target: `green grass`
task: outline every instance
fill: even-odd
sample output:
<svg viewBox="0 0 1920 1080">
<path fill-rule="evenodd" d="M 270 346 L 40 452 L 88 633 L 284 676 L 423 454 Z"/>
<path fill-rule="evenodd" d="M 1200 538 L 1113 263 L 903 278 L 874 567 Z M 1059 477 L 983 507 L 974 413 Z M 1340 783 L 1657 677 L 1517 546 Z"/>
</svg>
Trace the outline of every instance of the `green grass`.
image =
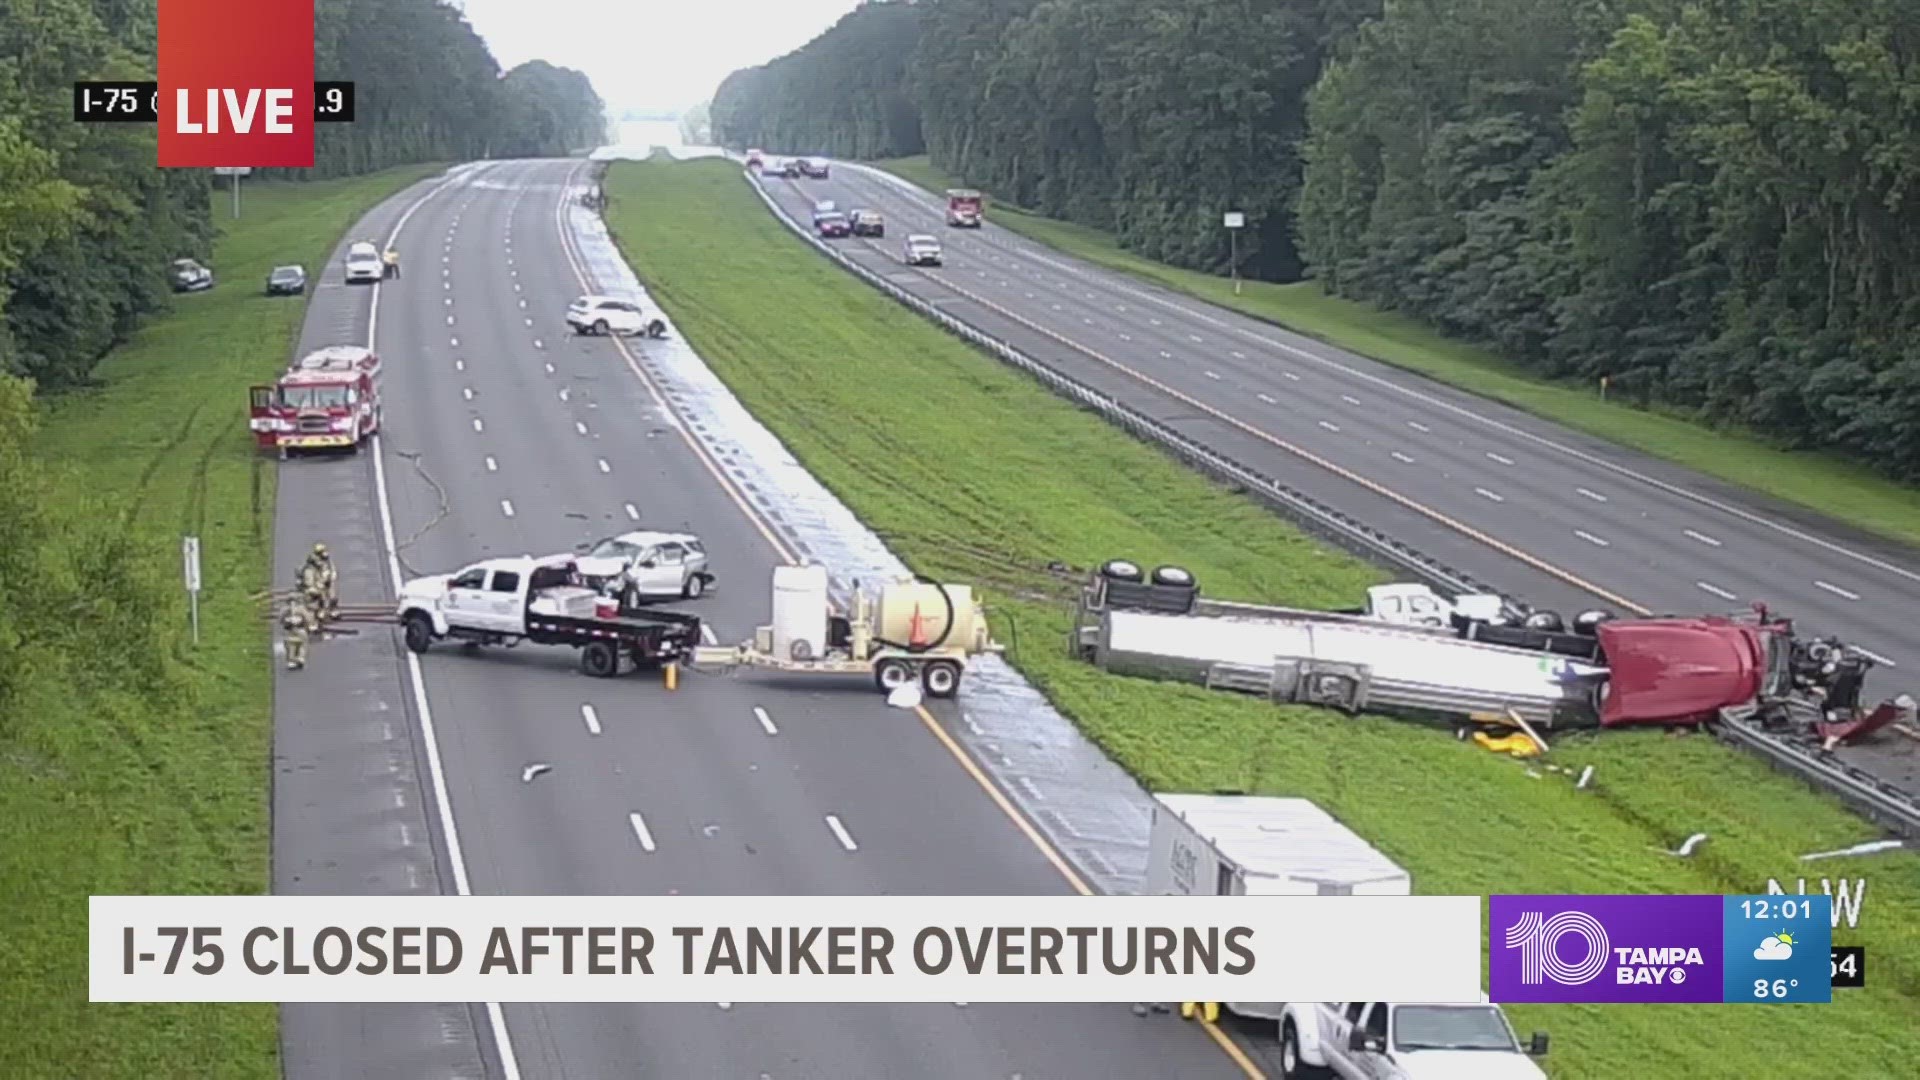
<svg viewBox="0 0 1920 1080">
<path fill-rule="evenodd" d="M 1516 407 L 1533 414 L 1810 509 L 1906 543 L 1920 545 L 1920 491 L 1876 475 L 1855 463 L 1827 453 L 1783 451 L 1741 432 L 1709 427 L 1694 420 L 1599 399 L 1598 387 L 1549 382 L 1492 353 L 1446 337 L 1405 316 L 1325 294 L 1317 283 L 1245 282 L 1237 297 L 1229 280 L 1214 275 L 1171 267 L 1122 250 L 1108 233 L 996 203 L 988 211 L 995 224 L 1082 259 L 1221 305 L 1255 315 L 1328 343 Z M 958 183 L 932 167 L 925 156 L 878 161 L 873 164 L 934 193 Z"/>
<path fill-rule="evenodd" d="M 1011 659 L 1060 708 L 1153 790 L 1239 789 L 1312 798 L 1409 867 L 1421 893 L 1558 892 L 1745 892 L 1804 873 L 1796 855 L 1871 839 L 1875 832 L 1832 802 L 1709 739 L 1614 734 L 1558 744 L 1553 757 L 1566 767 L 1597 766 L 1593 789 L 1457 742 L 1444 731 L 1371 718 L 1351 719 L 1187 687 L 1111 677 L 1064 657 L 1069 605 L 1067 583 L 1045 571 L 1050 559 L 1085 567 L 1112 556 L 1180 562 L 1216 596 L 1309 604 L 1348 600 L 1381 575 L 1298 535 L 1254 503 L 1214 485 L 947 335 L 809 252 L 762 208 L 732 165 L 712 162 L 616 163 L 608 179 L 614 233 L 628 258 L 706 361 L 812 472 L 919 571 L 987 585 L 1001 640 L 1012 639 Z M 1818 864 L 1824 873 L 1869 878 L 1869 896 L 1855 940 L 1868 944 L 1875 986 L 1832 1005 L 1698 1009 L 1557 1006 L 1513 1009 L 1516 1024 L 1553 1032 L 1552 1075 L 1565 1078 L 1882 1075 L 1920 1050 L 1920 857 L 1901 854 Z M 1700 830 L 1712 838 L 1686 862 L 1657 852 Z"/>
<path fill-rule="evenodd" d="M 226 231 L 211 260 L 219 283 L 208 293 L 180 297 L 175 313 L 151 324 L 99 366 L 100 388 L 51 399 L 33 452 L 114 517 L 178 577 L 180 536 L 202 537 L 201 644 L 189 644 L 185 593 L 174 594 L 182 661 L 192 673 L 196 700 L 184 716 L 157 717 L 147 701 L 105 716 L 77 707 L 46 686 L 45 709 L 9 719 L 8 739 L 0 745 L 0 866 L 7 869 L 9 907 L 0 952 L 0 1036 L 6 1076 L 112 1078 L 278 1077 L 277 1010 L 271 1005 L 88 1005 L 86 899 L 89 894 L 261 894 L 270 888 L 271 654 L 264 609 L 251 598 L 269 583 L 275 469 L 254 451 L 247 427 L 247 387 L 283 369 L 305 313 L 305 300 L 267 299 L 259 291 L 272 265 L 298 260 L 317 278 L 338 238 L 375 203 L 436 168 L 411 168 L 345 181 L 252 184 L 236 223 L 224 198 L 215 197 L 215 216 Z"/>
</svg>

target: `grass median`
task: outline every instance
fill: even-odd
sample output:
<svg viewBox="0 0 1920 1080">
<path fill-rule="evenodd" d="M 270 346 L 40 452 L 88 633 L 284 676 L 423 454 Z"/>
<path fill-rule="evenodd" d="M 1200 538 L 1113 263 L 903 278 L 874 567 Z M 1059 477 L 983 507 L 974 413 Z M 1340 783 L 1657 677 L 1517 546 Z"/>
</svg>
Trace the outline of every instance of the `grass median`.
<svg viewBox="0 0 1920 1080">
<path fill-rule="evenodd" d="M 1778 450 L 1746 434 L 1713 428 L 1681 416 L 1601 400 L 1597 388 L 1546 381 L 1494 353 L 1448 338 L 1407 317 L 1327 294 L 1314 281 L 1283 285 L 1249 280 L 1237 296 L 1229 279 L 1169 266 L 1123 250 L 1106 232 L 996 204 L 988 210 L 995 224 L 1071 255 L 1277 324 L 1349 351 L 1400 367 L 1706 474 L 1802 506 L 1902 542 L 1920 545 L 1920 490 L 1891 481 L 1834 454 Z M 959 185 L 920 156 L 880 161 L 873 164 L 934 193 Z"/>
<path fill-rule="evenodd" d="M 247 426 L 247 387 L 282 370 L 300 331 L 306 299 L 266 298 L 260 290 L 272 266 L 298 261 L 318 283 L 339 236 L 377 202 L 438 168 L 417 167 L 335 182 L 252 184 L 237 222 L 217 196 L 214 214 L 224 230 L 211 261 L 219 282 L 210 292 L 180 297 L 174 313 L 149 325 L 99 365 L 97 388 L 50 398 L 30 450 L 73 498 L 60 512 L 108 520 L 178 582 L 182 535 L 201 537 L 200 642 L 191 644 L 185 591 L 173 594 L 174 653 L 192 688 L 188 702 L 159 703 L 136 687 L 57 685 L 42 672 L 15 673 L 42 708 L 8 719 L 0 745 L 0 861 L 9 901 L 0 968 L 0 1038 L 7 1076 L 113 1078 L 278 1076 L 277 1013 L 273 1005 L 88 1005 L 86 898 L 90 894 L 261 894 L 270 888 L 271 658 L 266 607 L 254 599 L 270 580 L 275 471 L 271 460 L 255 453 Z M 149 647 L 148 642 L 101 640 L 99 650 Z"/>
<path fill-rule="evenodd" d="M 1086 567 L 1113 556 L 1186 565 L 1215 596 L 1313 605 L 1350 601 L 1381 574 L 1299 535 L 1256 504 L 1207 481 L 936 328 L 820 258 L 769 215 L 733 166 L 716 161 L 616 163 L 607 181 L 612 231 L 629 261 L 708 363 L 789 449 L 918 572 L 984 584 L 1015 664 L 1066 714 L 1152 790 L 1236 790 L 1312 798 L 1409 868 L 1421 893 L 1760 892 L 1772 877 L 1792 888 L 1805 871 L 1797 856 L 1871 839 L 1874 831 L 1833 802 L 1706 738 L 1620 734 L 1563 741 L 1552 755 L 1564 767 L 1596 766 L 1593 787 L 1461 744 L 1445 731 L 1367 717 L 1349 718 L 1186 687 L 1109 676 L 1065 658 L 1069 588 L 1046 568 L 1055 559 Z M 1826 875 L 1870 880 L 1858 928 L 1839 939 L 1868 944 L 1874 987 L 1840 993 L 1837 1005 L 1678 1011 L 1647 1007 L 1530 1007 L 1511 1010 L 1522 1030 L 1549 1029 L 1556 1043 L 1547 1068 L 1557 1077 L 1882 1074 L 1920 1049 L 1913 1018 L 1920 1003 L 1920 857 L 1899 854 L 1818 864 Z M 1663 853 L 1700 830 L 1711 839 L 1689 860 Z"/>
</svg>

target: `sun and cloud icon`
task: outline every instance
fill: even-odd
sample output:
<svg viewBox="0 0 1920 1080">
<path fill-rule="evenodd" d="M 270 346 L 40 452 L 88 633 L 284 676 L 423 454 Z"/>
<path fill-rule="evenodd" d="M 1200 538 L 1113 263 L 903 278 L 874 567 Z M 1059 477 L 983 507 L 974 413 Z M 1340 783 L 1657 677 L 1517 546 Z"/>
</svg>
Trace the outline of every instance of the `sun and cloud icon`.
<svg viewBox="0 0 1920 1080">
<path fill-rule="evenodd" d="M 1770 961 L 1787 960 L 1793 955 L 1793 938 L 1790 933 L 1782 931 L 1779 935 L 1766 937 L 1754 951 L 1753 955 L 1756 960 Z"/>
</svg>

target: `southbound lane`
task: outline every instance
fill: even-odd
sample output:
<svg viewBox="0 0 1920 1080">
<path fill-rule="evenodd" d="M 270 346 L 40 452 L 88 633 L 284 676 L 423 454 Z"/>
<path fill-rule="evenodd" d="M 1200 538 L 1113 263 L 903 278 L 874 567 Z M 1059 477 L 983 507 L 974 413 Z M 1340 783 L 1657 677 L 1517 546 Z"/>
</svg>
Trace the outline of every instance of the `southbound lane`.
<svg viewBox="0 0 1920 1080">
<path fill-rule="evenodd" d="M 837 163 L 830 181 L 769 180 L 767 192 L 800 220 L 816 198 L 878 209 L 889 218 L 887 240 L 840 242 L 863 264 L 925 299 L 1253 466 L 1531 601 L 1565 610 L 1594 605 L 1662 611 L 1728 610 L 1762 598 L 1815 632 L 1839 634 L 1892 668 L 1871 681 L 1876 695 L 1899 691 L 1907 669 L 1920 669 L 1920 633 L 1902 615 L 1920 596 L 1912 551 L 1785 505 L 1211 305 L 1092 266 L 988 224 L 977 233 L 945 228 L 941 204 L 915 187 L 860 167 Z M 1844 749 L 1841 756 L 1911 789 L 1920 784 L 1920 761 L 1899 734 L 1879 746 Z M 945 267 L 916 271 L 899 264 L 899 247 L 907 231 L 934 233 L 948 250 Z"/>
<path fill-rule="evenodd" d="M 885 708 L 868 686 L 689 676 L 676 693 L 643 676 L 593 682 L 578 674 L 571 651 L 533 646 L 472 654 L 439 646 L 421 662 L 461 845 L 476 893 L 1039 894 L 1065 891 L 1063 878 L 911 714 Z M 638 524 L 691 525 L 710 545 L 719 587 L 694 606 L 725 639 L 744 637 L 766 614 L 775 550 L 622 354 L 648 344 L 572 338 L 563 323 L 564 306 L 584 290 L 555 212 L 581 162 L 505 162 L 475 183 L 472 201 L 423 207 L 401 238 L 409 277 L 384 289 L 377 346 L 386 363 L 386 482 L 408 572 L 443 572 L 485 555 L 552 552 Z M 1193 1025 L 1133 1018 L 1126 1006 L 714 1006 L 507 1006 L 505 1023 L 524 1076 L 706 1075 L 786 1077 L 1244 1075 Z M 526 783 L 521 770 L 537 762 L 552 770 Z"/>
</svg>

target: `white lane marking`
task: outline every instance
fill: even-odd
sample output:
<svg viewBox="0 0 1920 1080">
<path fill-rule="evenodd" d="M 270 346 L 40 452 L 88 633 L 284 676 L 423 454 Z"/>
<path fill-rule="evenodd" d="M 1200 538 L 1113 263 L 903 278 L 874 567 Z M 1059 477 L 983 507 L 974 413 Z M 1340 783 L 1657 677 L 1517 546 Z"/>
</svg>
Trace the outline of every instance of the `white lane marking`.
<svg viewBox="0 0 1920 1080">
<path fill-rule="evenodd" d="M 1267 404 L 1277 404 L 1276 400 L 1264 393 L 1258 393 L 1257 396 L 1260 401 Z"/>
<path fill-rule="evenodd" d="M 463 394 L 465 399 L 470 400 L 474 397 L 473 392 L 471 388 L 463 388 Z"/>
<path fill-rule="evenodd" d="M 1504 502 L 1504 498 L 1496 493 L 1484 488 L 1476 487 L 1475 492 L 1490 500 L 1497 502 Z"/>
<path fill-rule="evenodd" d="M 1199 335 L 1189 334 L 1190 339 L 1197 343 L 1204 341 Z"/>
<path fill-rule="evenodd" d="M 587 434 L 587 426 L 582 422 L 576 421 L 575 426 L 578 434 L 583 435 Z"/>
<path fill-rule="evenodd" d="M 1897 663 L 1876 653 L 1856 645 L 1849 645 L 1852 649 L 1879 664 L 1889 668 L 1898 668 Z"/>
<path fill-rule="evenodd" d="M 488 471 L 491 472 L 497 471 L 498 466 L 495 458 L 489 455 L 485 457 L 485 464 Z"/>
<path fill-rule="evenodd" d="M 525 308 L 526 306 L 526 300 L 523 298 L 518 301 L 520 307 Z"/>
<path fill-rule="evenodd" d="M 519 283 L 515 282 L 513 284 L 513 289 L 517 292 L 521 291 L 521 287 Z"/>
<path fill-rule="evenodd" d="M 644 851 L 649 852 L 655 852 L 656 846 L 653 837 L 640 813 L 632 811 L 629 815 L 630 825 Z"/>
<path fill-rule="evenodd" d="M 1576 490 L 1579 494 L 1594 501 L 1605 503 L 1609 501 L 1606 496 L 1590 490 L 1584 487 L 1577 487 Z"/>
<path fill-rule="evenodd" d="M 554 366 L 550 363 L 545 363 L 544 365 L 546 373 L 550 374 L 554 373 Z"/>
<path fill-rule="evenodd" d="M 476 417 L 472 419 L 472 424 L 475 431 L 479 432 L 484 430 L 481 418 Z"/>
<path fill-rule="evenodd" d="M 1165 350 L 1160 350 L 1159 355 L 1163 358 L 1171 358 L 1172 354 Z"/>
<path fill-rule="evenodd" d="M 525 318 L 525 324 L 529 327 L 533 325 L 533 320 L 530 318 Z"/>
<path fill-rule="evenodd" d="M 450 337 L 450 344 L 455 347 L 458 347 L 459 342 L 457 337 Z"/>
<path fill-rule="evenodd" d="M 1319 426 L 1331 432 L 1338 432 L 1341 430 L 1338 426 L 1327 421 L 1319 421 Z"/>
<path fill-rule="evenodd" d="M 631 520 L 638 521 L 640 516 L 636 507 L 630 503 L 626 503 L 623 508 Z M 707 624 L 703 623 L 703 629 Z"/>
<path fill-rule="evenodd" d="M 1492 452 L 1486 452 L 1485 456 L 1489 459 L 1501 464 L 1510 466 L 1514 464 L 1513 460 Z"/>
<path fill-rule="evenodd" d="M 1712 537 L 1690 529 L 1684 531 L 1684 534 L 1690 538 L 1709 546 L 1718 547 L 1722 546 L 1720 541 Z"/>
<path fill-rule="evenodd" d="M 755 705 L 753 712 L 766 734 L 771 736 L 778 735 L 778 729 L 764 708 Z"/>
<path fill-rule="evenodd" d="M 1061 310 L 1061 305 L 1057 304 L 1052 304 L 1051 306 L 1053 310 Z"/>
<path fill-rule="evenodd" d="M 544 347 L 542 339 L 536 338 L 534 341 L 534 346 L 538 349 L 543 349 Z"/>
<path fill-rule="evenodd" d="M 447 325 L 451 326 L 455 324 L 455 319 L 453 315 L 449 314 L 446 318 Z"/>
<path fill-rule="evenodd" d="M 449 296 L 449 297 L 444 298 L 444 304 L 447 306 L 451 306 L 453 303 L 453 298 Z"/>
<path fill-rule="evenodd" d="M 1156 319 L 1150 318 L 1150 322 L 1154 325 L 1161 325 L 1160 320 Z"/>
<path fill-rule="evenodd" d="M 443 281 L 443 288 L 449 290 L 450 290 L 451 286 L 450 281 Z"/>
<path fill-rule="evenodd" d="M 1231 354 L 1234 358 L 1240 359 L 1244 359 L 1246 358 L 1244 353 L 1237 351 L 1232 351 Z"/>
<path fill-rule="evenodd" d="M 1123 312 L 1125 312 L 1127 309 L 1126 305 L 1122 304 L 1116 304 L 1116 310 Z"/>
<path fill-rule="evenodd" d="M 1083 317 L 1083 324 L 1091 325 L 1093 321 L 1090 317 Z"/>
<path fill-rule="evenodd" d="M 710 623 L 702 621 L 701 626 L 701 632 L 703 640 L 706 644 L 711 645 L 717 644 L 717 638 Z"/>
<path fill-rule="evenodd" d="M 1818 579 L 1813 582 L 1820 589 L 1849 600 L 1856 601 L 1860 599 L 1860 595 L 1851 591 Z"/>
<path fill-rule="evenodd" d="M 853 838 L 837 816 L 831 815 L 826 815 L 825 820 L 828 826 L 844 849 L 848 851 L 857 850 L 857 845 Z"/>
<path fill-rule="evenodd" d="M 1392 457 L 1404 463 L 1414 463 L 1415 459 L 1398 451 L 1391 452 Z"/>
<path fill-rule="evenodd" d="M 1218 380 L 1222 377 L 1210 370 L 1204 372 L 1205 376 L 1211 379 Z"/>
<path fill-rule="evenodd" d="M 456 358 L 455 365 L 457 371 L 464 371 L 464 361 Z"/>
<path fill-rule="evenodd" d="M 1739 598 L 1734 593 L 1707 582 L 1697 580 L 1696 586 L 1702 590 L 1728 601 L 1735 601 Z"/>
<path fill-rule="evenodd" d="M 1282 371 L 1283 376 L 1292 381 L 1299 381 L 1300 376 L 1295 373 L 1288 371 Z"/>
<path fill-rule="evenodd" d="M 1344 401 L 1350 404 L 1356 405 L 1360 405 L 1361 403 L 1358 399 L 1346 394 L 1342 394 L 1341 396 Z"/>
<path fill-rule="evenodd" d="M 1418 431 L 1425 433 L 1432 430 L 1418 421 L 1407 421 L 1409 426 Z"/>
<path fill-rule="evenodd" d="M 505 516 L 510 518 L 514 516 L 514 509 L 510 500 L 502 499 L 500 503 L 503 512 Z"/>
<path fill-rule="evenodd" d="M 580 708 L 584 721 L 590 733 L 597 736 L 602 734 L 602 727 L 594 707 L 589 704 L 583 704 Z"/>
<path fill-rule="evenodd" d="M 603 458 L 597 460 L 598 469 L 603 473 L 610 473 L 610 467 L 607 461 Z"/>
<path fill-rule="evenodd" d="M 568 388 L 562 387 L 558 392 L 559 399 L 564 402 L 569 400 L 569 396 L 570 392 Z"/>
<path fill-rule="evenodd" d="M 1035 295 L 1031 292 L 1025 293 L 1026 299 L 1034 299 Z"/>
<path fill-rule="evenodd" d="M 1132 339 L 1131 335 L 1124 333 L 1120 333 L 1119 335 L 1121 339 L 1127 341 L 1131 341 Z"/>
<path fill-rule="evenodd" d="M 1606 547 L 1610 546 L 1609 542 L 1599 537 L 1581 530 L 1574 530 L 1574 535 L 1587 541 L 1597 546 Z"/>
</svg>

